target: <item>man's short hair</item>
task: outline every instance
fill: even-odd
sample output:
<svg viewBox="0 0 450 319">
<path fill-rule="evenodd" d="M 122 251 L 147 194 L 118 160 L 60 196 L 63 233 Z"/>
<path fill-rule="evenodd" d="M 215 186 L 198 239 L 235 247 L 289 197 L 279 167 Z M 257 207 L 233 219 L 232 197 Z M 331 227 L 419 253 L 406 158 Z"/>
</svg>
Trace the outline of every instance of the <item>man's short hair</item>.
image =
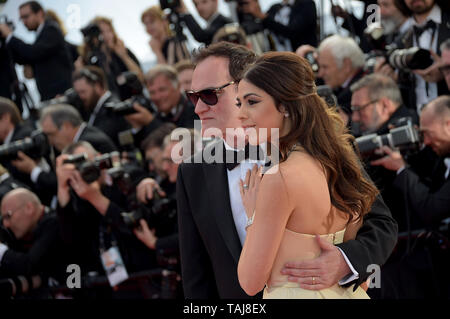
<svg viewBox="0 0 450 319">
<path fill-rule="evenodd" d="M 347 58 L 351 61 L 353 68 L 357 69 L 363 67 L 365 63 L 365 57 L 363 52 L 355 40 L 349 37 L 345 37 L 338 35 L 333 35 L 328 37 L 321 42 L 318 48 L 319 53 L 325 49 L 329 49 L 331 53 L 335 59 L 338 66 L 340 68 L 342 67 L 344 59 Z"/>
<path fill-rule="evenodd" d="M 257 55 L 252 51 L 245 46 L 231 43 L 227 42 L 218 42 L 220 43 L 213 44 L 207 47 L 201 48 L 194 52 L 193 60 L 196 65 L 204 60 L 209 57 L 221 57 L 229 60 L 229 66 L 228 66 L 230 77 L 231 75 L 232 80 L 237 82 L 241 80 L 248 66 L 256 61 Z"/>
<path fill-rule="evenodd" d="M 174 65 L 174 67 L 176 70 L 178 74 L 186 70 L 192 69 L 193 70 L 195 69 L 195 65 L 191 60 L 185 59 L 183 60 L 181 60 Z"/>
<path fill-rule="evenodd" d="M 72 155 L 75 151 L 77 148 L 82 147 L 84 148 L 90 153 L 94 156 L 98 155 L 99 152 L 88 142 L 86 141 L 78 141 L 76 142 L 71 144 L 65 147 L 61 153 L 63 154 L 67 154 Z"/>
<path fill-rule="evenodd" d="M 378 100 L 384 97 L 386 97 L 397 105 L 401 105 L 403 103 L 402 100 L 401 93 L 395 81 L 391 78 L 381 74 L 374 73 L 369 75 L 365 76 L 355 83 L 350 87 L 351 91 L 354 92 L 359 90 L 363 88 L 367 88 L 368 92 L 369 99 L 372 101 Z"/>
<path fill-rule="evenodd" d="M 0 118 L 2 118 L 4 114 L 9 114 L 11 122 L 15 125 L 17 125 L 22 122 L 22 119 L 18 108 L 15 103 L 11 100 L 3 97 L 0 97 Z"/>
<path fill-rule="evenodd" d="M 61 129 L 62 125 L 67 122 L 71 124 L 73 127 L 77 127 L 81 125 L 83 121 L 81 116 L 79 112 L 72 106 L 67 104 L 56 104 L 45 107 L 42 111 L 40 118 L 41 123 L 46 117 L 50 116 L 53 122 L 58 129 Z"/>
<path fill-rule="evenodd" d="M 42 6 L 36 1 L 27 1 L 19 6 L 19 9 L 21 9 L 26 6 L 30 6 L 31 11 L 36 14 L 37 13 L 40 11 L 44 11 Z"/>
<path fill-rule="evenodd" d="M 96 66 L 86 66 L 81 69 L 74 72 L 72 78 L 72 82 L 74 82 L 78 80 L 83 78 L 89 83 L 92 85 L 99 84 L 103 89 L 108 90 L 108 85 L 105 73 L 102 69 Z"/>
<path fill-rule="evenodd" d="M 144 152 L 147 150 L 155 147 L 162 148 L 165 136 L 166 136 L 172 132 L 176 127 L 175 123 L 170 123 L 168 122 L 163 124 L 156 129 L 151 133 L 143 140 L 141 144 L 141 148 Z"/>
<path fill-rule="evenodd" d="M 171 81 L 174 87 L 178 86 L 178 74 L 175 68 L 172 66 L 164 64 L 158 64 L 149 70 L 145 75 L 145 80 L 147 84 L 152 84 L 155 79 L 161 75 L 164 75 L 167 79 Z"/>
</svg>

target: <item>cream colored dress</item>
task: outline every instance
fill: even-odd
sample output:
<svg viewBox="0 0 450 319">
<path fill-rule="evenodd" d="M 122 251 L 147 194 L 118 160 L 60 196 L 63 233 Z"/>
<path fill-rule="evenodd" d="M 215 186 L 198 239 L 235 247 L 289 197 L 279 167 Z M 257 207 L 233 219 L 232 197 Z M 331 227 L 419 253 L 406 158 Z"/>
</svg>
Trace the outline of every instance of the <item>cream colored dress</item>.
<svg viewBox="0 0 450 319">
<path fill-rule="evenodd" d="M 299 287 L 299 284 L 287 281 L 287 276 L 281 274 L 281 270 L 286 262 L 307 260 L 317 258 L 320 254 L 320 248 L 314 235 L 305 234 L 299 233 L 286 229 L 272 269 L 270 277 L 263 294 L 263 299 L 370 299 L 367 294 L 360 286 L 353 292 L 353 285 L 347 288 L 342 287 L 337 284 L 329 288 L 317 291 L 303 289 Z M 321 237 L 334 244 L 342 243 L 344 238 L 345 229 L 332 234 L 321 235 Z"/>
</svg>

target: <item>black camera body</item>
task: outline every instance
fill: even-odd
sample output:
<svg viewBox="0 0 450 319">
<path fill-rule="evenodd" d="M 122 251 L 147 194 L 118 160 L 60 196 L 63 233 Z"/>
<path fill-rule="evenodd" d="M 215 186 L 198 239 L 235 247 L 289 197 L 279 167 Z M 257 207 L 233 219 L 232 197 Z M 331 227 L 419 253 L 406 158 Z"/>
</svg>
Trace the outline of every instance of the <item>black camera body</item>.
<svg viewBox="0 0 450 319">
<path fill-rule="evenodd" d="M 36 130 L 31 133 L 31 136 L 8 144 L 9 145 L 0 145 L 0 161 L 8 161 L 12 160 L 17 159 L 17 153 L 20 151 L 24 153 L 31 158 L 36 160 L 42 157 L 47 154 L 50 148 L 47 139 L 46 135 L 40 130 Z"/>
<path fill-rule="evenodd" d="M 397 126 L 389 131 L 389 133 L 383 135 L 371 134 L 366 135 L 356 138 L 356 143 L 362 157 L 367 158 L 372 158 L 376 157 L 375 151 L 383 146 L 388 146 L 391 148 L 398 148 L 403 153 L 410 153 L 417 152 L 420 148 L 422 140 L 418 130 L 413 124 L 410 118 L 401 118 L 398 122 Z M 407 122 L 405 124 L 400 126 L 399 124 Z"/>
<path fill-rule="evenodd" d="M 5 15 L 0 15 L 0 24 L 6 24 L 10 29 L 14 31 L 15 27 L 15 26 L 12 20 L 9 20 L 7 16 Z M 0 38 L 4 39 L 5 37 L 0 33 Z"/>
<path fill-rule="evenodd" d="M 119 152 L 113 152 L 97 156 L 93 161 L 89 161 L 87 155 L 84 153 L 75 155 L 71 155 L 66 159 L 64 160 L 63 164 L 74 164 L 76 168 L 79 172 L 84 181 L 89 184 L 99 179 L 101 175 L 101 171 L 105 169 L 110 169 L 119 165 L 120 165 L 120 156 Z"/>
<path fill-rule="evenodd" d="M 76 91 L 72 88 L 66 90 L 62 96 L 41 102 L 41 103 L 38 108 L 40 109 L 49 105 L 60 104 L 68 104 L 73 106 L 79 109 L 83 106 L 82 102 L 79 96 Z"/>
<path fill-rule="evenodd" d="M 162 10 L 169 9 L 173 10 L 181 6 L 180 0 L 160 0 L 160 6 Z"/>
</svg>

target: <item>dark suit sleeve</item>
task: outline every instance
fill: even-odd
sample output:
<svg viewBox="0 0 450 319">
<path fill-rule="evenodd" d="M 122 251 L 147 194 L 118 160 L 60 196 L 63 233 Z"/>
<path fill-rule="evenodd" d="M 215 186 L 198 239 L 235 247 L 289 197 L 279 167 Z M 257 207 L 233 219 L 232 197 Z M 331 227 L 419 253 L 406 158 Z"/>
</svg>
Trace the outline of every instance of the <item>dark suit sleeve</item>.
<svg viewBox="0 0 450 319">
<path fill-rule="evenodd" d="M 42 269 L 43 264 L 45 264 L 46 260 L 53 251 L 52 247 L 58 242 L 58 224 L 55 218 L 46 222 L 44 231 L 40 232 L 39 236 L 33 244 L 28 252 L 21 252 L 10 249 L 5 252 L 1 262 L 0 273 L 10 276 L 26 275 L 25 276 L 38 274 Z"/>
<path fill-rule="evenodd" d="M 375 200 L 369 213 L 364 218 L 363 225 L 359 230 L 355 239 L 337 245 L 345 254 L 354 268 L 358 272 L 359 277 L 354 288 L 355 289 L 371 275 L 367 271 L 367 267 L 372 264 L 381 266 L 386 262 L 396 245 L 398 233 L 398 227 L 397 223 L 391 214 L 389 209 L 384 202 L 380 194 Z M 367 176 L 366 172 L 364 171 L 365 176 Z"/>
<path fill-rule="evenodd" d="M 266 18 L 262 20 L 263 26 L 266 28 L 287 38 L 290 38 L 298 36 L 300 32 L 315 32 L 315 30 L 311 30 L 311 26 L 315 26 L 316 22 L 315 5 L 313 1 L 302 4 L 294 8 L 289 21 L 288 25 L 284 25 L 278 22 L 274 19 L 275 12 L 273 12 L 273 7 L 269 10 Z"/>
<path fill-rule="evenodd" d="M 450 182 L 445 183 L 440 189 L 432 193 L 429 187 L 422 182 L 417 174 L 410 169 L 407 168 L 398 174 L 394 182 L 394 187 L 398 188 L 404 193 L 406 193 L 409 207 L 415 214 L 419 218 L 428 225 L 435 224 L 450 216 Z"/>
<path fill-rule="evenodd" d="M 12 51 L 14 59 L 20 64 L 34 64 L 55 54 L 59 50 L 63 50 L 62 44 L 64 40 L 63 39 L 61 34 L 57 28 L 51 27 L 44 27 L 37 41 L 33 44 L 27 44 L 21 40 L 13 36 L 9 42 L 8 41 L 7 47 Z"/>
<path fill-rule="evenodd" d="M 181 263 L 182 275 L 185 298 L 192 299 L 218 298 L 212 267 L 205 247 L 199 233 L 190 208 L 189 199 L 188 199 L 183 178 L 183 163 L 178 168 L 177 185 L 177 206 L 180 247 Z"/>
<path fill-rule="evenodd" d="M 224 25 L 229 22 L 227 20 L 221 17 L 216 18 L 213 22 L 209 28 L 203 29 L 200 26 L 196 21 L 192 15 L 186 14 L 183 18 L 187 26 L 194 38 L 198 41 L 206 44 L 210 44 L 216 32 Z"/>
</svg>

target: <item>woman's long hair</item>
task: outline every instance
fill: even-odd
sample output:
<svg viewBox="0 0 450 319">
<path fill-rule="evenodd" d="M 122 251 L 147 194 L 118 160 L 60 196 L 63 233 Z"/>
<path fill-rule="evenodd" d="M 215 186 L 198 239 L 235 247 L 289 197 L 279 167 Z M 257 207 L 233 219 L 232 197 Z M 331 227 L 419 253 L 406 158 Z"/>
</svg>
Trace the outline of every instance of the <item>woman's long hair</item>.
<svg viewBox="0 0 450 319">
<path fill-rule="evenodd" d="M 271 52 L 263 55 L 245 72 L 244 79 L 263 90 L 273 97 L 277 108 L 281 113 L 281 106 L 290 116 L 284 120 L 289 121 L 290 129 L 286 136 L 281 136 L 279 142 L 281 161 L 285 160 L 290 149 L 296 144 L 300 144 L 307 153 L 320 162 L 327 176 L 331 203 L 340 210 L 350 215 L 349 223 L 355 215 L 358 220 L 369 211 L 378 191 L 371 181 L 367 180 L 362 174 L 360 162 L 352 146 L 355 138 L 350 135 L 335 109 L 329 108 L 321 97 L 317 95 L 313 73 L 308 61 L 291 52 Z"/>
</svg>

